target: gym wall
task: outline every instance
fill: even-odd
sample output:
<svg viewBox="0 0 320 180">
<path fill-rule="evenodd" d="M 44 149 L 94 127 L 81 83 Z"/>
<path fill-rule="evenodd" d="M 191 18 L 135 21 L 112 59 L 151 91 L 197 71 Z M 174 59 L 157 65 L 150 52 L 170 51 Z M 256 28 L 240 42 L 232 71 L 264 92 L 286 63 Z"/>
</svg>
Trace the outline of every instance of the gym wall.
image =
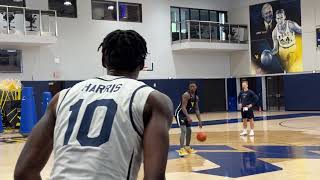
<svg viewBox="0 0 320 180">
<path fill-rule="evenodd" d="M 214 0 L 199 0 L 195 1 L 189 0 L 161 1 L 139 0 L 125 0 L 128 2 L 142 3 L 142 23 L 122 22 L 96 20 L 92 20 L 91 0 L 77 0 L 77 18 L 58 18 L 58 32 L 59 34 L 57 43 L 53 45 L 40 47 L 17 47 L 23 51 L 23 73 L 8 74 L 0 73 L 0 79 L 11 78 L 15 78 L 27 81 L 70 80 L 80 80 L 100 76 L 106 73 L 101 64 L 101 56 L 97 49 L 106 34 L 117 29 L 131 29 L 135 30 L 145 37 L 148 44 L 149 54 L 148 58 L 154 62 L 154 71 L 150 72 L 143 72 L 140 79 L 167 79 L 168 77 L 179 78 L 224 78 L 230 76 L 230 57 L 228 53 L 204 55 L 201 53 L 195 53 L 191 56 L 179 53 L 173 53 L 171 47 L 170 18 L 170 6 L 174 6 L 198 8 L 203 8 L 219 10 L 227 10 L 229 5 L 228 1 Z M 48 0 L 26 0 L 27 7 L 31 8 L 48 9 Z M 53 60 L 56 58 L 60 59 L 60 63 L 56 64 Z M 54 72 L 58 74 L 58 77 L 53 77 Z M 9 48 L 7 47 L 1 46 L 0 48 Z"/>
</svg>

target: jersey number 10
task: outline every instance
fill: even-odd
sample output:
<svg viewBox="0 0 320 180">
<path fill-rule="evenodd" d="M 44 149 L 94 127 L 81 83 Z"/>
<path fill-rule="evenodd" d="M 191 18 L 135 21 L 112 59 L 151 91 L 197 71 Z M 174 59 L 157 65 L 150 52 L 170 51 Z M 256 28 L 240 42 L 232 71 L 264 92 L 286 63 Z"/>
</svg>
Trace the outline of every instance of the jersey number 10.
<svg viewBox="0 0 320 180">
<path fill-rule="evenodd" d="M 100 100 L 97 100 L 91 103 L 86 107 L 83 117 L 82 116 L 80 127 L 78 132 L 76 138 L 81 145 L 82 146 L 90 146 L 97 147 L 109 141 L 109 139 L 115 115 L 117 111 L 117 106 L 116 102 L 112 99 L 104 99 Z M 97 107 L 106 107 L 107 109 L 99 136 L 92 138 L 88 137 L 89 129 L 92 122 L 93 116 L 95 111 Z M 64 145 L 67 145 L 69 141 L 78 117 L 79 111 L 83 102 L 83 99 L 80 99 L 79 101 L 70 107 L 71 114 L 69 120 L 68 127 L 65 136 L 64 141 Z"/>
</svg>

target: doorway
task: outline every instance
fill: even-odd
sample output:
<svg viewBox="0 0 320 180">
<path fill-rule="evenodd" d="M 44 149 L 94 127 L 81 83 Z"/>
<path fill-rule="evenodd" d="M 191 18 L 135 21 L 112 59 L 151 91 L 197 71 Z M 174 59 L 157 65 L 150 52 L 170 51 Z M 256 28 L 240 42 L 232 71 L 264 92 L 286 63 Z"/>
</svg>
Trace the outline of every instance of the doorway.
<svg viewBox="0 0 320 180">
<path fill-rule="evenodd" d="M 284 93 L 283 76 L 268 76 L 270 77 L 266 77 L 266 92 L 267 110 L 270 111 L 283 111 L 285 110 L 284 97 Z"/>
</svg>

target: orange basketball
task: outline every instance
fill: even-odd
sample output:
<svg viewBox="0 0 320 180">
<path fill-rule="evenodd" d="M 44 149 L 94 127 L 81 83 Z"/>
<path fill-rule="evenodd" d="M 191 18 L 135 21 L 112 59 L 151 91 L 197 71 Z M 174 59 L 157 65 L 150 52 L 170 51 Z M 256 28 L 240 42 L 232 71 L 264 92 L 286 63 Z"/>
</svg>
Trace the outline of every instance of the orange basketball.
<svg viewBox="0 0 320 180">
<path fill-rule="evenodd" d="M 206 141 L 207 137 L 206 133 L 202 132 L 198 132 L 196 138 L 197 136 L 197 140 L 201 142 L 202 142 Z"/>
</svg>

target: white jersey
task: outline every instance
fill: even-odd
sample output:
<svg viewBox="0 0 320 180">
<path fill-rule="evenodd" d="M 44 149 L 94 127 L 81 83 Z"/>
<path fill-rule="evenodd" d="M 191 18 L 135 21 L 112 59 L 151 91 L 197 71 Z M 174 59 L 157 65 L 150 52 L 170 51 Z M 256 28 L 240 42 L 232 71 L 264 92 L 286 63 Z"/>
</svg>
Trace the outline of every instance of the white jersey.
<svg viewBox="0 0 320 180">
<path fill-rule="evenodd" d="M 143 116 L 143 110 L 149 94 L 155 90 L 141 82 L 135 80 L 122 77 L 110 76 L 102 77 L 81 82 L 69 89 L 64 90 L 60 92 L 57 108 L 57 114 L 56 123 L 54 131 L 54 163 L 51 175 L 51 180 L 119 180 L 136 179 L 141 164 L 143 148 L 142 141 L 144 129 Z"/>
<path fill-rule="evenodd" d="M 289 26 L 289 22 L 287 19 L 286 23 L 286 27 L 283 31 L 279 31 L 279 25 L 276 26 L 276 31 L 277 39 L 279 43 L 280 47 L 284 48 L 288 48 L 296 44 L 295 37 L 295 32 L 290 30 Z"/>
</svg>

